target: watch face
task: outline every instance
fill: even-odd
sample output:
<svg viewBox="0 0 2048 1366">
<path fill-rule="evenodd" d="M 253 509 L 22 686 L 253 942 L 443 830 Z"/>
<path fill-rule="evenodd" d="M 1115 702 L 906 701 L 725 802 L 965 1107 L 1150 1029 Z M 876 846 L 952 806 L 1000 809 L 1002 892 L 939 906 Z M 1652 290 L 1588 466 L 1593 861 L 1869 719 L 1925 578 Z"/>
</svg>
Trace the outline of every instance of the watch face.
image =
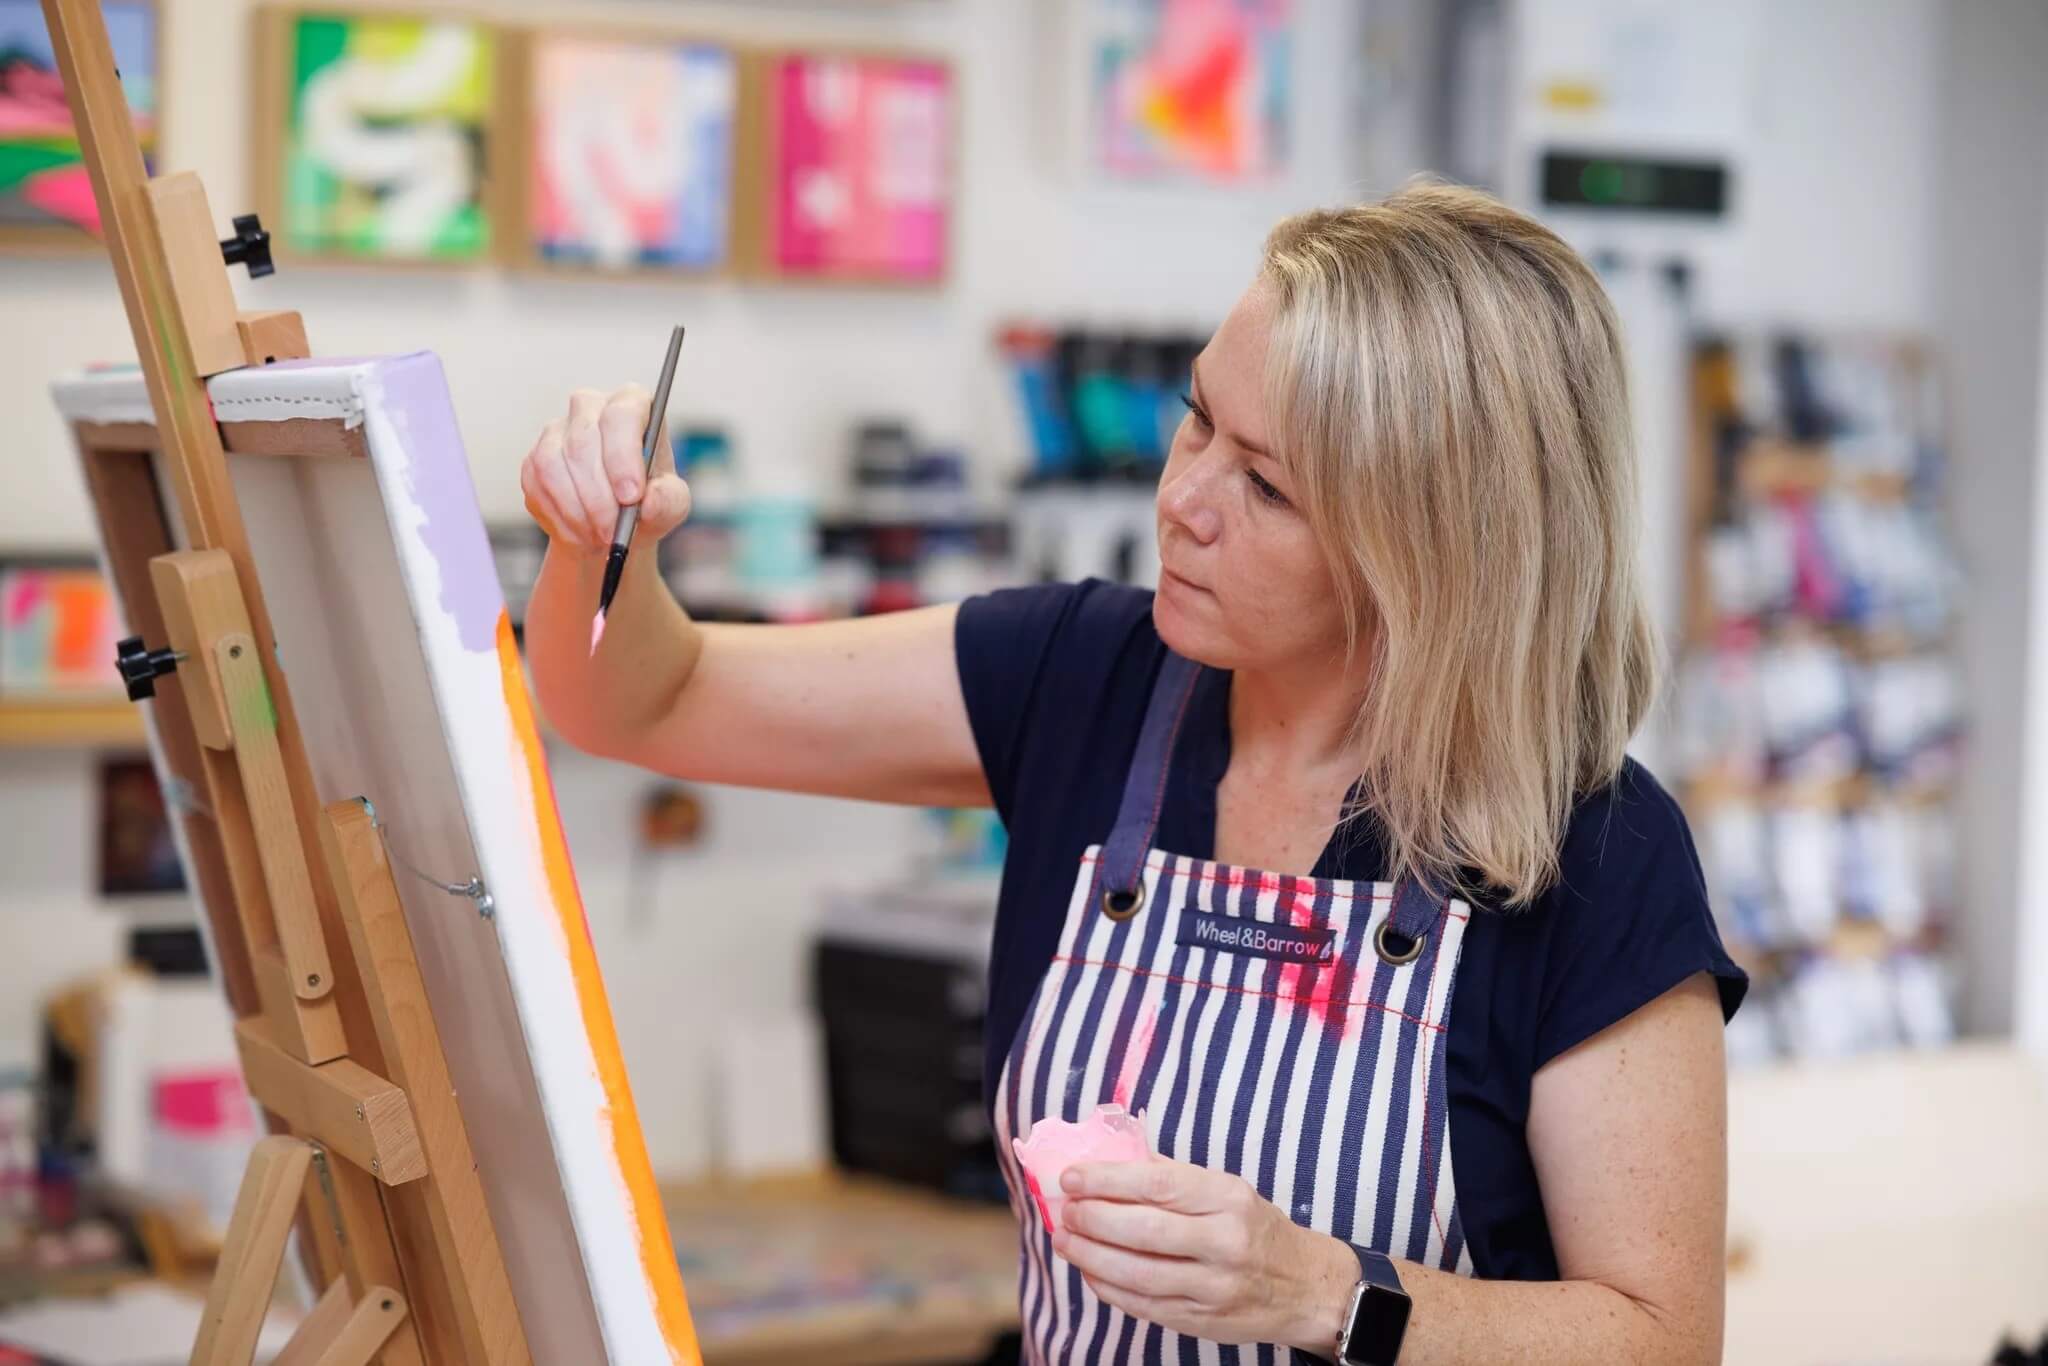
<svg viewBox="0 0 2048 1366">
<path fill-rule="evenodd" d="M 1402 1344 L 1412 1303 L 1407 1295 L 1384 1287 L 1366 1284 L 1357 1302 L 1344 1356 L 1350 1366 L 1393 1366 Z"/>
</svg>

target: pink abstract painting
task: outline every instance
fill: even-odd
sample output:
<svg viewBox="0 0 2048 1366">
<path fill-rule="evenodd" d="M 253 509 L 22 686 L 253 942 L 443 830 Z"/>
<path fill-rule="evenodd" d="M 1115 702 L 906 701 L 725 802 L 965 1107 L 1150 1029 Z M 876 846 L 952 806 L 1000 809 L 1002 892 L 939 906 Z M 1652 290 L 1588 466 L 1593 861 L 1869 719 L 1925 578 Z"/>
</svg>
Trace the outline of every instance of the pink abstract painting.
<svg viewBox="0 0 2048 1366">
<path fill-rule="evenodd" d="M 1290 88 L 1291 0 L 1090 0 L 1089 56 L 1093 66 L 1093 157 L 1101 168 L 1124 176 L 1192 175 L 1224 182 L 1263 178 L 1280 170 L 1286 161 Z"/>
<path fill-rule="evenodd" d="M 771 210 L 772 266 L 781 274 L 934 283 L 945 275 L 954 132 L 953 85 L 949 68 L 936 61 L 827 55 L 791 55 L 775 61 L 770 84 L 776 130 Z"/>
<path fill-rule="evenodd" d="M 712 268 L 725 260 L 731 196 L 732 142 L 737 83 L 736 56 L 728 49 L 708 44 L 600 39 L 571 35 L 543 35 L 535 39 L 531 90 L 532 214 L 535 250 L 546 260 L 611 268 L 648 267 Z"/>
</svg>

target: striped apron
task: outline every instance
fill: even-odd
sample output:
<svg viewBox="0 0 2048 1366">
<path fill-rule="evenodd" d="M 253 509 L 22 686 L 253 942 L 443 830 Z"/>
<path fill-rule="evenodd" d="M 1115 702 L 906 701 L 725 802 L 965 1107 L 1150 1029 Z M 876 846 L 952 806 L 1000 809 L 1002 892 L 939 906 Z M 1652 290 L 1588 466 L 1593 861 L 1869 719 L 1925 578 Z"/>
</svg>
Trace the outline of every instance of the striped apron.
<svg viewBox="0 0 2048 1366">
<path fill-rule="evenodd" d="M 1468 906 L 1430 894 L 1417 882 L 1367 884 L 1279 875 L 1178 856 L 1151 848 L 1174 745 L 1201 667 L 1169 653 L 1151 698 L 1110 840 L 1084 853 L 1056 954 L 1009 1049 L 995 1096 L 997 1142 L 1022 1236 L 1020 1304 L 1025 1358 L 1041 1362 L 1272 1363 L 1286 1351 L 1264 1343 L 1247 1349 L 1189 1338 L 1134 1319 L 1097 1299 L 1074 1268 L 1055 1254 L 1009 1142 L 1045 1115 L 1077 1122 L 1105 1102 L 1143 1113 L 1156 1151 L 1171 1158 L 1240 1175 L 1299 1224 L 1414 1262 L 1471 1274 L 1456 1203 L 1447 1132 L 1446 1028 Z"/>
</svg>

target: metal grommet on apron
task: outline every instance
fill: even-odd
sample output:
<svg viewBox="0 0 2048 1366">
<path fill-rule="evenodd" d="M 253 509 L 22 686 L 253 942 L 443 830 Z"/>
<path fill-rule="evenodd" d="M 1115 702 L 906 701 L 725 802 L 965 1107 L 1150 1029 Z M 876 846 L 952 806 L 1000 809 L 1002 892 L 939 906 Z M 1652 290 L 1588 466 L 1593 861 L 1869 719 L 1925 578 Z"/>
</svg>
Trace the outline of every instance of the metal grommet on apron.
<svg viewBox="0 0 2048 1366">
<path fill-rule="evenodd" d="M 1101 902 L 1103 914 L 1113 921 L 1127 920 L 1136 915 L 1143 905 L 1145 898 L 1145 889 L 1142 880 L 1133 890 L 1105 890 L 1102 894 Z"/>
<path fill-rule="evenodd" d="M 1156 681 L 1109 839 L 1084 853 L 1053 961 L 1010 1043 L 995 1095 L 996 1136 L 1023 1242 L 1020 1302 L 1025 1360 L 1052 1362 L 1218 1362 L 1236 1354 L 1135 1319 L 1101 1301 L 1055 1251 L 1009 1143 L 1043 1116 L 1078 1121 L 1106 1102 L 1143 1115 L 1155 1150 L 1170 1158 L 1240 1175 L 1300 1225 L 1432 1267 L 1471 1274 L 1450 1163 L 1445 1047 L 1454 979 L 1470 909 L 1408 877 L 1394 885 L 1287 876 L 1193 859 L 1152 848 L 1177 736 L 1202 668 L 1169 652 Z"/>
<path fill-rule="evenodd" d="M 1374 947 L 1379 959 L 1387 965 L 1397 967 L 1413 962 L 1420 956 L 1427 942 L 1427 932 L 1410 936 L 1402 934 L 1389 919 L 1380 924 L 1374 936 Z M 1390 940 L 1405 941 L 1405 947 L 1394 947 Z"/>
</svg>

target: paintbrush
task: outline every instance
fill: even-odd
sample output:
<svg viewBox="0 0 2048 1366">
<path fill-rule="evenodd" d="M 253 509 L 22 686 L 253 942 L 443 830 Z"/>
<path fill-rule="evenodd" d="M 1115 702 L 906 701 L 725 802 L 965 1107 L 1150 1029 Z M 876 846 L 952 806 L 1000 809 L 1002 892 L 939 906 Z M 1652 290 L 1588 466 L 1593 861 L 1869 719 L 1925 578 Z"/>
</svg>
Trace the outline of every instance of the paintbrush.
<svg viewBox="0 0 2048 1366">
<path fill-rule="evenodd" d="M 597 612 L 593 622 L 590 651 L 593 656 L 604 634 L 608 612 L 621 580 L 627 554 L 640 515 L 640 504 L 636 503 L 619 509 L 605 568 Z M 643 499 L 650 479 L 681 346 L 685 335 L 685 328 L 679 324 L 673 328 L 653 398 L 643 440 Z"/>
</svg>

